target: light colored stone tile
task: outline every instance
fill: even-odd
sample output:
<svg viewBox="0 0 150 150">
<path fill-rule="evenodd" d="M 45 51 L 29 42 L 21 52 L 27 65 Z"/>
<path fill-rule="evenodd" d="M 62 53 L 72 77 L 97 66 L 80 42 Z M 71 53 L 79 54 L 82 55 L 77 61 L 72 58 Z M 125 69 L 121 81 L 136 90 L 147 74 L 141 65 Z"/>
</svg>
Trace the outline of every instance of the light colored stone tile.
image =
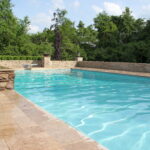
<svg viewBox="0 0 150 150">
<path fill-rule="evenodd" d="M 6 112 L 0 112 L 0 126 L 3 125 L 14 124 L 14 120 L 12 118 L 11 114 Z"/>
<path fill-rule="evenodd" d="M 0 150 L 9 150 L 9 149 L 4 140 L 2 139 L 0 139 Z"/>
<path fill-rule="evenodd" d="M 79 142 L 72 144 L 64 146 L 64 150 L 107 150 L 103 147 L 100 147 L 97 143 L 93 142 L 89 142 L 83 141 L 81 142 Z"/>
<path fill-rule="evenodd" d="M 36 126 L 36 123 L 33 121 L 22 112 L 20 110 L 20 113 L 13 116 L 14 121 L 22 128 L 30 127 L 35 126 Z"/>
<path fill-rule="evenodd" d="M 9 146 L 11 150 L 57 150 L 61 149 L 61 148 L 58 143 L 57 143 L 52 139 L 45 133 L 41 132 L 42 133 L 34 134 L 36 133 L 24 134 L 18 134 L 14 136 L 10 137 L 5 137 L 6 142 L 8 146 Z"/>
<path fill-rule="evenodd" d="M 8 99 L 9 99 L 10 102 L 13 103 L 17 104 L 21 102 L 22 100 L 23 99 L 19 96 L 21 95 L 19 95 L 13 90 L 7 90 L 0 92 Z"/>
<path fill-rule="evenodd" d="M 60 143 L 67 144 L 73 143 L 75 142 L 82 141 L 82 140 L 87 137 L 85 137 L 77 132 L 77 131 L 67 125 L 61 121 L 57 120 L 50 120 L 48 121 L 44 123 L 44 122 L 41 124 L 40 124 L 43 128 L 44 129 L 45 129 L 48 134 Z"/>
<path fill-rule="evenodd" d="M 17 108 L 16 107 L 14 104 L 2 104 L 1 107 L 2 105 L 0 112 L 10 113 Z"/>
<path fill-rule="evenodd" d="M 5 136 L 9 136 L 10 137 L 15 135 L 19 129 L 19 127 L 15 124 L 8 124 L 6 125 L 1 125 L 0 128 L 0 138 Z"/>
</svg>

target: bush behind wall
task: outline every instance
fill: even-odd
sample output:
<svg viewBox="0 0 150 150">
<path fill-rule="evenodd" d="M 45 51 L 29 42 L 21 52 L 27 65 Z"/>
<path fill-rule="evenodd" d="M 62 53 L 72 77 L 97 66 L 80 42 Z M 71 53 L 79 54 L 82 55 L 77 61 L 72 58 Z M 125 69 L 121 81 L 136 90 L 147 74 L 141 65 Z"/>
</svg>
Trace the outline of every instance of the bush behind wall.
<svg viewBox="0 0 150 150">
<path fill-rule="evenodd" d="M 0 60 L 42 60 L 42 56 L 10 56 L 4 55 L 0 55 Z"/>
</svg>

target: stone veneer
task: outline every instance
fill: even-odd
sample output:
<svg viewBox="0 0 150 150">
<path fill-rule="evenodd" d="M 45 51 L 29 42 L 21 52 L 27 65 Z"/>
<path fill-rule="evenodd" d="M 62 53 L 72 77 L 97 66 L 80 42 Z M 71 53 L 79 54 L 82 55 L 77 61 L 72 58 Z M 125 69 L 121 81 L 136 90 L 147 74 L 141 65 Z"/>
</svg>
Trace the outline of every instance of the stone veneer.
<svg viewBox="0 0 150 150">
<path fill-rule="evenodd" d="M 146 63 L 135 63 L 119 62 L 109 62 L 93 61 L 82 61 L 84 62 L 79 62 L 77 63 L 77 67 L 93 68 L 104 69 L 117 70 L 126 71 L 137 72 L 141 72 L 150 73 L 150 64 Z"/>
<path fill-rule="evenodd" d="M 4 66 L 8 68 L 16 69 L 17 68 L 23 68 L 23 65 L 27 64 L 31 65 L 29 64 L 37 64 L 37 67 L 41 67 L 42 65 L 42 61 L 40 60 L 0 60 L 0 66 Z"/>
<path fill-rule="evenodd" d="M 77 61 L 57 61 L 51 60 L 49 56 L 45 57 L 44 56 L 43 60 L 36 61 L 30 60 L 0 60 L 0 65 L 3 66 L 14 69 L 18 69 L 23 68 L 23 65 L 28 64 L 39 64 L 35 67 L 42 67 L 51 69 L 60 68 L 72 68 L 76 67 L 91 68 L 104 69 L 115 70 L 128 71 L 133 72 L 137 72 L 150 73 L 150 64 L 146 63 L 137 63 L 119 62 L 111 62 L 93 61 L 81 61 L 83 60 L 82 57 L 79 57 L 75 60 Z"/>
<path fill-rule="evenodd" d="M 76 67 L 77 61 L 50 61 L 51 63 L 49 66 L 49 68 L 54 68 L 52 69 L 57 68 L 72 68 Z"/>
<path fill-rule="evenodd" d="M 55 69 L 56 68 L 70 68 L 68 69 L 76 67 L 77 61 L 81 61 L 84 59 L 82 57 L 78 57 L 77 56 L 76 61 L 66 61 L 56 60 L 58 61 L 54 60 L 51 60 L 51 57 L 48 55 L 47 55 L 43 57 L 42 66 L 45 68 Z"/>
<path fill-rule="evenodd" d="M 15 74 L 13 70 L 9 70 L 3 69 L 5 70 L 0 70 L 0 90 L 9 89 L 13 89 L 14 87 L 14 80 Z"/>
<path fill-rule="evenodd" d="M 23 66 L 26 64 L 39 64 L 35 67 L 54 68 L 52 69 L 56 68 L 72 68 L 76 66 L 77 62 L 78 61 L 56 61 L 50 60 L 50 57 L 44 57 L 44 60 L 35 61 L 31 60 L 0 60 L 0 66 L 4 66 L 9 68 L 16 69 L 24 68 Z"/>
</svg>

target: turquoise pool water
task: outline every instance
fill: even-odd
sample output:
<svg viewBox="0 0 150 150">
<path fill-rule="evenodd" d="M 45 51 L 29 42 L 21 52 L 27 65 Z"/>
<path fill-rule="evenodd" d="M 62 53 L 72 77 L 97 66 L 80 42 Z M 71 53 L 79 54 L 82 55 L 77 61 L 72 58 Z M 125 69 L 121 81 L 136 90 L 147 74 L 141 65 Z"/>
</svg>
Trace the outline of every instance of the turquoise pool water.
<svg viewBox="0 0 150 150">
<path fill-rule="evenodd" d="M 75 70 L 50 70 L 46 71 L 17 71 L 15 81 L 15 90 L 41 107 L 61 119 L 68 123 L 72 126 L 98 142 L 102 144 L 106 147 L 111 150 L 150 150 L 150 78 L 122 75 L 104 73 L 87 71 Z"/>
</svg>

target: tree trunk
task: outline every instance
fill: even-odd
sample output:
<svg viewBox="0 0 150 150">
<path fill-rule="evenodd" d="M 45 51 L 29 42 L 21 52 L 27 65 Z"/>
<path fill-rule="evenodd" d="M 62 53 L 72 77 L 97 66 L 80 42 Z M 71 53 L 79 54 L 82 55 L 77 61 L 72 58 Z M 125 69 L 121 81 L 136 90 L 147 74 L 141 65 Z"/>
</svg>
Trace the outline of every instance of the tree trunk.
<svg viewBox="0 0 150 150">
<path fill-rule="evenodd" d="M 57 60 L 61 60 L 61 34 L 58 28 L 56 29 L 55 30 L 55 41 L 54 45 L 55 49 L 55 53 L 54 58 Z"/>
</svg>

